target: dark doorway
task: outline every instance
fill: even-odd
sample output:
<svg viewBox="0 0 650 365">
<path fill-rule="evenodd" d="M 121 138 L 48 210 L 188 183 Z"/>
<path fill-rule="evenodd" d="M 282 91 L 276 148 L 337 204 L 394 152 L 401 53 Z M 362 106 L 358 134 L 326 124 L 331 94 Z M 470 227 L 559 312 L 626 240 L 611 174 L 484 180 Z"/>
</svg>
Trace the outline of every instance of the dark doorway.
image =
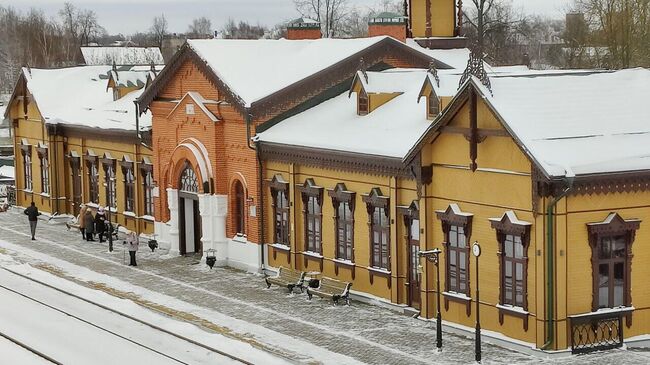
<svg viewBox="0 0 650 365">
<path fill-rule="evenodd" d="M 180 178 L 179 205 L 180 211 L 179 217 L 180 235 L 179 250 L 181 255 L 196 253 L 202 253 L 202 246 L 201 241 L 202 233 L 202 229 L 198 198 L 199 188 L 198 179 L 196 174 L 192 167 L 186 161 L 185 168 Z"/>
<path fill-rule="evenodd" d="M 408 282 L 409 284 L 409 303 L 412 308 L 420 309 L 420 286 L 419 263 L 420 241 L 419 243 L 420 231 L 419 219 L 408 219 L 409 226 L 405 227 L 409 230 L 408 240 L 409 264 Z"/>
</svg>

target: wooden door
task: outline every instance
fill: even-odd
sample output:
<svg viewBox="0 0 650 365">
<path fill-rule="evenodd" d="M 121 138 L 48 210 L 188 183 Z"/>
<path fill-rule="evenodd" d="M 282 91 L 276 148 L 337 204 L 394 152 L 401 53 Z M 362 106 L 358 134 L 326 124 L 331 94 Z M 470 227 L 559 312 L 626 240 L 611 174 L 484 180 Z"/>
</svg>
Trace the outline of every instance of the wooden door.
<svg viewBox="0 0 650 365">
<path fill-rule="evenodd" d="M 410 306 L 417 309 L 420 309 L 420 286 L 419 263 L 420 242 L 419 241 L 419 220 L 413 218 L 410 223 L 408 239 L 409 263 L 409 274 L 408 274 Z"/>
</svg>

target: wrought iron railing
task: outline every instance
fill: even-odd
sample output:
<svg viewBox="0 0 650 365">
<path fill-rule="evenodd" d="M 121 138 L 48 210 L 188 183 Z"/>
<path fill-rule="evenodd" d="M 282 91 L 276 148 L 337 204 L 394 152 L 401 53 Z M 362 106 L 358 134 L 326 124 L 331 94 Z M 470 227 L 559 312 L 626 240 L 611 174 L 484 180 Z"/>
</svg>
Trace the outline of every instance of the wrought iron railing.
<svg viewBox="0 0 650 365">
<path fill-rule="evenodd" d="M 621 347 L 624 339 L 623 330 L 624 327 L 622 322 L 625 312 L 610 312 L 608 313 L 595 313 L 591 315 L 583 315 L 570 318 L 570 331 L 572 354 L 578 354 L 611 349 Z"/>
<path fill-rule="evenodd" d="M 8 204 L 12 206 L 16 204 L 16 190 L 15 186 L 7 186 L 7 200 Z"/>
</svg>

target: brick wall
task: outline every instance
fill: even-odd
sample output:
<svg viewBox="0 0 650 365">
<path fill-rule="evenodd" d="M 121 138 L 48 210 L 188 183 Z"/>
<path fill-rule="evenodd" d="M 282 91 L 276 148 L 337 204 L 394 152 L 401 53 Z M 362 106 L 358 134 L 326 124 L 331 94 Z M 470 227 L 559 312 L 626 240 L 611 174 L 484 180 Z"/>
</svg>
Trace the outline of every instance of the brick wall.
<svg viewBox="0 0 650 365">
<path fill-rule="evenodd" d="M 292 40 L 300 40 L 319 39 L 322 37 L 320 29 L 316 28 L 287 28 L 287 39 Z"/>
<path fill-rule="evenodd" d="M 402 24 L 370 24 L 368 29 L 368 33 L 369 37 L 380 36 L 390 36 L 402 42 L 406 42 L 406 25 Z"/>
</svg>

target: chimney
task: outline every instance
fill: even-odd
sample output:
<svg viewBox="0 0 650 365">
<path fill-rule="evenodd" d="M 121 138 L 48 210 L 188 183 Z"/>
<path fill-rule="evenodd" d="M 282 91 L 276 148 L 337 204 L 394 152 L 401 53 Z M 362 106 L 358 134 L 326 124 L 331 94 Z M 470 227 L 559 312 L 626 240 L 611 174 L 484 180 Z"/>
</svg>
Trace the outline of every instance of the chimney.
<svg viewBox="0 0 650 365">
<path fill-rule="evenodd" d="M 383 12 L 370 18 L 368 24 L 368 37 L 383 36 L 390 36 L 402 42 L 406 42 L 407 30 L 407 17 L 395 13 L 387 12 Z"/>
<path fill-rule="evenodd" d="M 314 20 L 309 19 L 305 18 L 300 18 L 290 22 L 287 27 L 287 40 L 301 40 L 320 39 L 322 36 L 321 32 L 320 23 Z"/>
</svg>

